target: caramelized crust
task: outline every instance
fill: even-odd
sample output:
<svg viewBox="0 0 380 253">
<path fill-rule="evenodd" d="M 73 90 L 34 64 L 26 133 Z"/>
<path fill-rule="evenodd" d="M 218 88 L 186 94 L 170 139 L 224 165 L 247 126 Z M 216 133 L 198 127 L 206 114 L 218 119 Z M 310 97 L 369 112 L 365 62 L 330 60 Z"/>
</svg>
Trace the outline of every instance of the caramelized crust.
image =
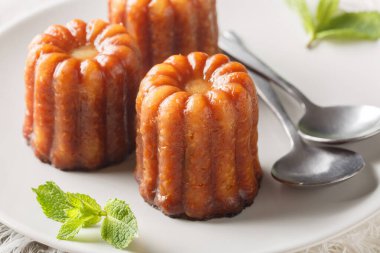
<svg viewBox="0 0 380 253">
<path fill-rule="evenodd" d="M 108 0 L 108 14 L 110 22 L 115 23 L 121 23 L 126 26 L 128 31 L 136 40 L 142 52 L 145 69 L 147 70 L 153 65 L 163 61 L 172 54 L 188 54 L 195 51 L 202 51 L 211 54 L 217 53 L 218 49 L 217 45 L 218 35 L 218 31 L 216 9 L 216 0 Z"/>
<path fill-rule="evenodd" d="M 74 163 L 76 159 L 77 145 L 76 141 L 74 141 L 78 136 L 76 135 L 78 127 L 77 121 L 75 115 L 77 115 L 80 109 L 78 106 L 78 97 L 75 95 L 78 93 L 79 73 L 79 62 L 78 60 L 70 58 L 60 63 L 56 67 L 52 85 L 53 87 L 54 105 L 52 113 L 54 117 L 54 124 L 52 128 L 54 132 L 52 139 L 53 144 L 50 150 L 50 158 L 53 164 L 58 167 L 67 167 Z"/>
<path fill-rule="evenodd" d="M 177 55 L 171 57 L 151 69 L 141 83 L 136 102 L 137 118 L 137 157 L 136 176 L 141 194 L 148 203 L 155 206 L 167 215 L 195 219 L 206 219 L 236 214 L 252 203 L 259 189 L 259 183 L 262 175 L 257 153 L 257 143 L 258 105 L 255 87 L 244 66 L 236 62 L 230 62 L 227 56 L 220 54 L 209 56 L 204 53 L 192 53 L 187 56 Z M 207 88 L 205 89 L 187 89 L 194 84 Z"/>
<path fill-rule="evenodd" d="M 184 138 L 185 128 L 184 130 L 183 112 L 185 108 L 185 103 L 188 98 L 188 94 L 185 92 L 176 92 L 165 99 L 159 107 L 157 115 L 158 148 L 160 151 L 158 154 L 158 178 L 156 198 L 155 202 L 161 209 L 170 214 L 175 214 L 181 210 L 182 202 L 182 183 L 183 173 L 181 169 L 184 163 L 185 143 Z"/>
<path fill-rule="evenodd" d="M 135 115 L 134 104 L 142 71 L 141 66 L 141 57 L 137 46 L 122 25 L 109 24 L 101 20 L 93 20 L 87 24 L 80 20 L 72 20 L 66 26 L 56 25 L 50 26 L 43 34 L 36 36 L 30 45 L 25 70 L 26 104 L 26 112 L 23 131 L 24 136 L 33 148 L 37 157 L 61 169 L 68 170 L 80 169 L 85 170 L 90 170 L 123 160 L 134 145 L 135 127 Z"/>
<path fill-rule="evenodd" d="M 183 182 L 184 192 L 183 198 L 184 198 L 183 209 L 186 210 L 186 215 L 190 217 L 208 217 L 213 215 L 213 197 L 214 181 L 213 177 L 214 173 L 212 157 L 212 142 L 210 138 L 212 132 L 210 127 L 213 127 L 212 116 L 212 111 L 209 105 L 208 99 L 203 95 L 199 94 L 195 94 L 188 99 L 184 113 L 186 130 L 185 131 L 185 140 L 186 146 L 184 172 L 184 178 Z"/>
</svg>

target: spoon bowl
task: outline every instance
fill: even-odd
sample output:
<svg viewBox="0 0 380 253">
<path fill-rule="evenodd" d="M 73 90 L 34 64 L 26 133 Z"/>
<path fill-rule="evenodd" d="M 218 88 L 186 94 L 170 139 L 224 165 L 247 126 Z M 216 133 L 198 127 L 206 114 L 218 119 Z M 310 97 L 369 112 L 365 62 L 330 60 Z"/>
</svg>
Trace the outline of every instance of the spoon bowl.
<svg viewBox="0 0 380 253">
<path fill-rule="evenodd" d="M 298 123 L 299 131 L 300 135 L 306 140 L 316 142 L 334 144 L 338 144 L 361 140 L 372 136 L 380 132 L 380 110 L 378 107 L 370 106 L 344 106 L 322 107 L 311 105 Z"/>
<path fill-rule="evenodd" d="M 309 146 L 302 142 L 294 146 L 290 152 L 275 163 L 272 168 L 272 176 L 277 180 L 287 185 L 304 187 L 309 186 L 317 187 L 338 183 L 348 179 L 356 175 L 365 165 L 363 158 L 357 153 L 345 149 L 324 147 L 322 148 Z"/>
</svg>

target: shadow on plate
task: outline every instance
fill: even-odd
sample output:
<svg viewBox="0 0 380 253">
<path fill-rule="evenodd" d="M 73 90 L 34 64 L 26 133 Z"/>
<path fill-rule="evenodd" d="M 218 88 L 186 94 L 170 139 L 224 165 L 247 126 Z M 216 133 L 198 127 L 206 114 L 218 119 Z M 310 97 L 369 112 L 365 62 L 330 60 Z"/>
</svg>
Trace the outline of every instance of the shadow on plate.
<svg viewBox="0 0 380 253">
<path fill-rule="evenodd" d="M 149 243 L 148 243 L 141 238 L 137 238 L 132 241 L 132 243 L 127 247 L 128 252 L 153 252 L 154 250 L 155 249 L 151 248 L 148 247 Z"/>
<path fill-rule="evenodd" d="M 101 169 L 93 173 L 102 174 L 126 174 L 126 172 L 129 174 L 133 174 L 134 169 L 136 164 L 135 155 L 135 153 L 131 153 L 126 160 L 121 163 L 109 166 L 103 169 Z"/>
<path fill-rule="evenodd" d="M 94 243 L 105 244 L 106 242 L 101 238 L 100 233 L 100 223 L 95 226 L 90 228 L 83 229 L 73 240 L 74 241 L 82 243 Z M 126 250 L 128 250 L 128 252 L 152 252 L 153 249 L 149 248 L 147 248 L 149 244 L 148 244 L 143 240 L 140 238 L 135 238 Z"/>
<path fill-rule="evenodd" d="M 296 188 L 287 186 L 279 183 L 272 178 L 269 172 L 271 170 L 265 170 L 261 189 L 252 206 L 247 208 L 237 216 L 230 219 L 226 218 L 211 220 L 210 222 L 214 224 L 221 224 L 235 222 L 245 223 L 250 226 L 253 223 L 264 223 L 269 220 L 273 222 L 277 219 L 284 220 L 284 217 L 290 220 L 303 219 L 309 219 L 325 217 L 356 207 L 375 191 L 379 183 L 374 168 L 371 164 L 367 164 L 367 166 L 356 176 L 344 182 L 326 187 L 314 188 Z"/>
<path fill-rule="evenodd" d="M 82 229 L 77 236 L 73 238 L 73 241 L 84 243 L 99 243 L 103 244 L 104 242 L 101 237 L 100 234 L 100 224 L 97 224 L 97 225 L 87 228 Z"/>
<path fill-rule="evenodd" d="M 364 157 L 365 161 L 369 164 L 374 164 L 380 162 L 380 152 L 379 148 L 380 138 L 380 134 L 377 135 L 372 137 L 368 139 L 362 141 L 344 145 L 344 147 L 355 151 L 359 153 Z"/>
</svg>

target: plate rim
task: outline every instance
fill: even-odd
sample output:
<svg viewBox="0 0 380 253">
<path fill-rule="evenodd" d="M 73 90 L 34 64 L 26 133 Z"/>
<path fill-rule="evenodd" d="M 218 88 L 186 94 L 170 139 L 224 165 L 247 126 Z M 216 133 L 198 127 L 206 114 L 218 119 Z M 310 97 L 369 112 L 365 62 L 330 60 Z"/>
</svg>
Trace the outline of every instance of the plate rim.
<svg viewBox="0 0 380 253">
<path fill-rule="evenodd" d="M 43 6 L 41 6 L 35 9 L 22 14 L 20 14 L 16 17 L 8 21 L 4 24 L 0 25 L 0 37 L 1 37 L 10 30 L 12 30 L 12 28 L 20 23 L 24 22 L 24 21 L 51 9 L 63 4 L 67 2 L 72 2 L 75 0 L 57 0 L 54 2 L 50 2 Z"/>
<path fill-rule="evenodd" d="M 54 243 L 51 243 L 47 238 L 45 241 L 44 236 L 39 236 L 39 234 L 32 231 L 26 226 L 21 223 L 17 223 L 16 219 L 11 218 L 3 213 L 0 208 L 0 222 L 6 226 L 20 234 L 25 236 L 35 241 L 46 245 L 53 248 L 69 252 L 73 250 L 71 246 L 67 247 L 64 245 L 68 242 L 58 240 Z M 2 40 L 5 34 L 9 32 L 16 26 L 21 24 L 34 17 L 42 14 L 50 9 L 54 9 L 64 4 L 68 4 L 70 2 L 75 2 L 75 0 L 56 0 L 56 1 L 48 3 L 35 9 L 19 15 L 11 20 L 0 26 L 0 40 Z M 333 235 L 329 235 L 323 238 L 317 238 L 311 243 L 304 244 L 293 248 L 283 249 L 278 252 L 290 251 L 292 252 L 305 250 L 319 245 L 341 236 L 362 225 L 371 219 L 380 214 L 380 209 L 377 209 L 367 216 L 363 218 L 355 224 L 348 225 L 340 230 L 341 231 Z M 17 224 L 17 226 L 13 226 L 12 223 Z M 275 252 L 274 250 L 269 252 Z M 69 241 L 70 243 L 73 241 Z M 128 250 L 125 252 L 129 252 Z"/>
</svg>

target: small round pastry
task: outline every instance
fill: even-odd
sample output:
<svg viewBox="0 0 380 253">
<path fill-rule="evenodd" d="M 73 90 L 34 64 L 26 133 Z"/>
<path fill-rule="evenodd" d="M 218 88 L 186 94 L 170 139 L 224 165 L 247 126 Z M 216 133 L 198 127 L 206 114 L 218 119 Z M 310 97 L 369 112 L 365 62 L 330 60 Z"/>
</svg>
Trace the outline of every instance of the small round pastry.
<svg viewBox="0 0 380 253">
<path fill-rule="evenodd" d="M 187 56 L 177 55 L 168 58 L 164 63 L 154 66 L 142 81 L 136 101 L 137 119 L 136 159 L 137 163 L 135 174 L 141 194 L 145 201 L 161 210 L 166 215 L 200 220 L 237 214 L 252 203 L 258 191 L 262 174 L 259 162 L 257 145 L 258 137 L 257 127 L 258 121 L 258 100 L 254 84 L 243 65 L 237 62 L 230 61 L 228 57 L 222 54 L 210 56 L 204 53 L 196 52 Z"/>
<path fill-rule="evenodd" d="M 43 33 L 35 37 L 29 46 L 29 52 L 26 63 L 25 73 L 26 101 L 26 112 L 23 131 L 25 137 L 39 159 L 63 170 L 91 170 L 122 161 L 134 145 L 135 131 L 134 126 L 135 108 L 135 99 L 142 73 L 141 64 L 141 56 L 138 48 L 122 25 L 110 24 L 101 20 L 93 20 L 87 24 L 80 20 L 73 20 L 65 26 L 52 25 Z"/>
<path fill-rule="evenodd" d="M 152 66 L 163 61 L 168 57 L 174 54 L 188 54 L 195 51 L 202 51 L 211 55 L 218 52 L 218 30 L 216 8 L 216 0 L 136 0 L 132 1 L 124 0 L 108 0 L 109 8 L 109 18 L 111 23 L 121 23 L 125 25 L 128 31 L 136 40 L 140 48 L 147 71 Z"/>
</svg>

